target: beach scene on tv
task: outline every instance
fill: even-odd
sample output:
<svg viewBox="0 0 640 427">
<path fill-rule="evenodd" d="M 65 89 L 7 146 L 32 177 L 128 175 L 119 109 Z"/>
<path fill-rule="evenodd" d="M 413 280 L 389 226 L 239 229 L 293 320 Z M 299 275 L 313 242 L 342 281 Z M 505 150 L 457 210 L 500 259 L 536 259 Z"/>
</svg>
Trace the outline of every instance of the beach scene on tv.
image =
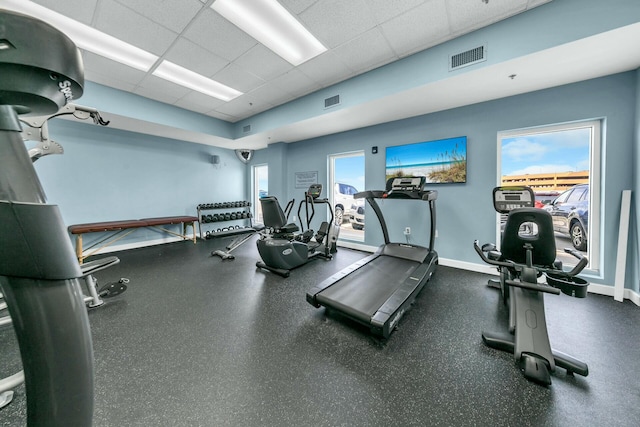
<svg viewBox="0 0 640 427">
<path fill-rule="evenodd" d="M 441 140 L 422 142 L 405 145 L 386 147 L 386 179 L 398 177 L 413 176 L 426 176 L 426 183 L 466 183 L 466 137 L 456 137 Z"/>
</svg>

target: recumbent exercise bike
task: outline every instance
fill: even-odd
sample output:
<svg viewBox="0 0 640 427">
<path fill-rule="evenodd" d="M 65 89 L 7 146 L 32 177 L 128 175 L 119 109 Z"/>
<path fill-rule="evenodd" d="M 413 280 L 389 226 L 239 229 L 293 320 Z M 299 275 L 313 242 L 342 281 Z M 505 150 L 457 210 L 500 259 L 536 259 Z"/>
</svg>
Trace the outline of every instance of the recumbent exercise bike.
<svg viewBox="0 0 640 427">
<path fill-rule="evenodd" d="M 493 191 L 494 209 L 501 214 L 508 214 L 502 235 L 500 251 L 494 244 L 486 244 L 480 247 L 476 239 L 473 246 L 484 262 L 498 267 L 500 280 L 489 280 L 489 285 L 500 288 L 503 301 L 509 308 L 509 334 L 482 332 L 484 344 L 492 348 L 513 353 L 525 377 L 534 382 L 544 385 L 551 385 L 551 375 L 557 365 L 567 370 L 568 374 L 588 375 L 588 368 L 586 364 L 568 355 L 551 349 L 546 324 L 543 293 L 558 295 L 562 292 L 570 296 L 582 298 L 586 297 L 588 283 L 577 276 L 589 262 L 580 252 L 569 248 L 564 250 L 578 259 L 578 264 L 566 273 L 562 268 L 562 261 L 556 261 L 556 246 L 551 215 L 547 211 L 534 207 L 535 196 L 530 187 L 496 187 Z M 546 284 L 538 283 L 538 277 L 546 276 Z"/>
<path fill-rule="evenodd" d="M 322 258 L 330 260 L 335 249 L 339 231 L 339 224 L 335 224 L 333 210 L 328 200 L 319 197 L 322 191 L 322 184 L 312 184 L 305 193 L 305 197 L 298 207 L 299 227 L 294 223 L 289 223 L 288 218 L 295 203 L 295 199 L 290 200 L 283 211 L 276 197 L 270 196 L 260 198 L 265 229 L 257 243 L 257 247 L 262 260 L 256 263 L 256 267 L 268 270 L 284 277 L 288 277 L 291 270 L 305 264 L 313 259 Z M 311 222 L 315 214 L 314 204 L 326 204 L 330 214 L 330 220 L 322 222 L 316 234 L 310 227 Z M 302 219 L 301 210 L 304 203 L 305 208 L 306 230 Z"/>
</svg>

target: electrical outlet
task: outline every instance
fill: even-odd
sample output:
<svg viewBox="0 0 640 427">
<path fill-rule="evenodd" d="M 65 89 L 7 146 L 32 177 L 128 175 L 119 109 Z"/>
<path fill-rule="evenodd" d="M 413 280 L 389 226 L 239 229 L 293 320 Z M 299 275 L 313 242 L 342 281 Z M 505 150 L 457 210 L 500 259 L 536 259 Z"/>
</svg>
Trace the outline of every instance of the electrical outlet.
<svg viewBox="0 0 640 427">
<path fill-rule="evenodd" d="M 411 228 L 409 227 L 405 227 L 404 234 L 408 236 L 409 235 L 411 234 Z"/>
</svg>

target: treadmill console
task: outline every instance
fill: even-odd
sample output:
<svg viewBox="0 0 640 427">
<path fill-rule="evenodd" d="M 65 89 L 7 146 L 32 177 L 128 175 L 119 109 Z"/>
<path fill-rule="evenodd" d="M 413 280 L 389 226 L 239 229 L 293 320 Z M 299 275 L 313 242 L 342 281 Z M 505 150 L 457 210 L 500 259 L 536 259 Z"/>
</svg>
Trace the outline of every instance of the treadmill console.
<svg viewBox="0 0 640 427">
<path fill-rule="evenodd" d="M 533 191 L 530 187 L 522 186 L 503 186 L 494 188 L 493 193 L 493 201 L 495 210 L 500 213 L 508 213 L 513 210 L 518 208 L 531 207 L 535 207 L 535 195 Z"/>
<path fill-rule="evenodd" d="M 320 195 L 322 191 L 322 185 L 320 184 L 311 184 L 307 192 L 308 195 L 313 199 L 317 199 Z"/>
<path fill-rule="evenodd" d="M 387 181 L 386 188 L 386 192 L 397 191 L 421 191 L 423 188 L 426 180 L 425 177 L 394 177 L 396 178 L 391 178 Z"/>
</svg>

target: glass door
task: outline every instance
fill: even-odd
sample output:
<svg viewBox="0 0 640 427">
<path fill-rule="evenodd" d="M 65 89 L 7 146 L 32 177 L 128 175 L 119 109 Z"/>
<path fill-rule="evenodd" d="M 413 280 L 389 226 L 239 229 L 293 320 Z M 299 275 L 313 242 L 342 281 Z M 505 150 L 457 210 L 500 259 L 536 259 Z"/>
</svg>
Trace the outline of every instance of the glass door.
<svg viewBox="0 0 640 427">
<path fill-rule="evenodd" d="M 329 155 L 329 183 L 327 194 L 334 211 L 336 220 L 341 226 L 339 240 L 364 241 L 364 219 L 365 199 L 354 199 L 353 194 L 364 190 L 365 178 L 365 164 L 364 151 Z"/>
<path fill-rule="evenodd" d="M 261 206 L 259 199 L 268 195 L 268 165 L 257 165 L 253 167 L 253 193 L 254 219 L 255 223 L 263 224 L 263 216 Z"/>
</svg>

